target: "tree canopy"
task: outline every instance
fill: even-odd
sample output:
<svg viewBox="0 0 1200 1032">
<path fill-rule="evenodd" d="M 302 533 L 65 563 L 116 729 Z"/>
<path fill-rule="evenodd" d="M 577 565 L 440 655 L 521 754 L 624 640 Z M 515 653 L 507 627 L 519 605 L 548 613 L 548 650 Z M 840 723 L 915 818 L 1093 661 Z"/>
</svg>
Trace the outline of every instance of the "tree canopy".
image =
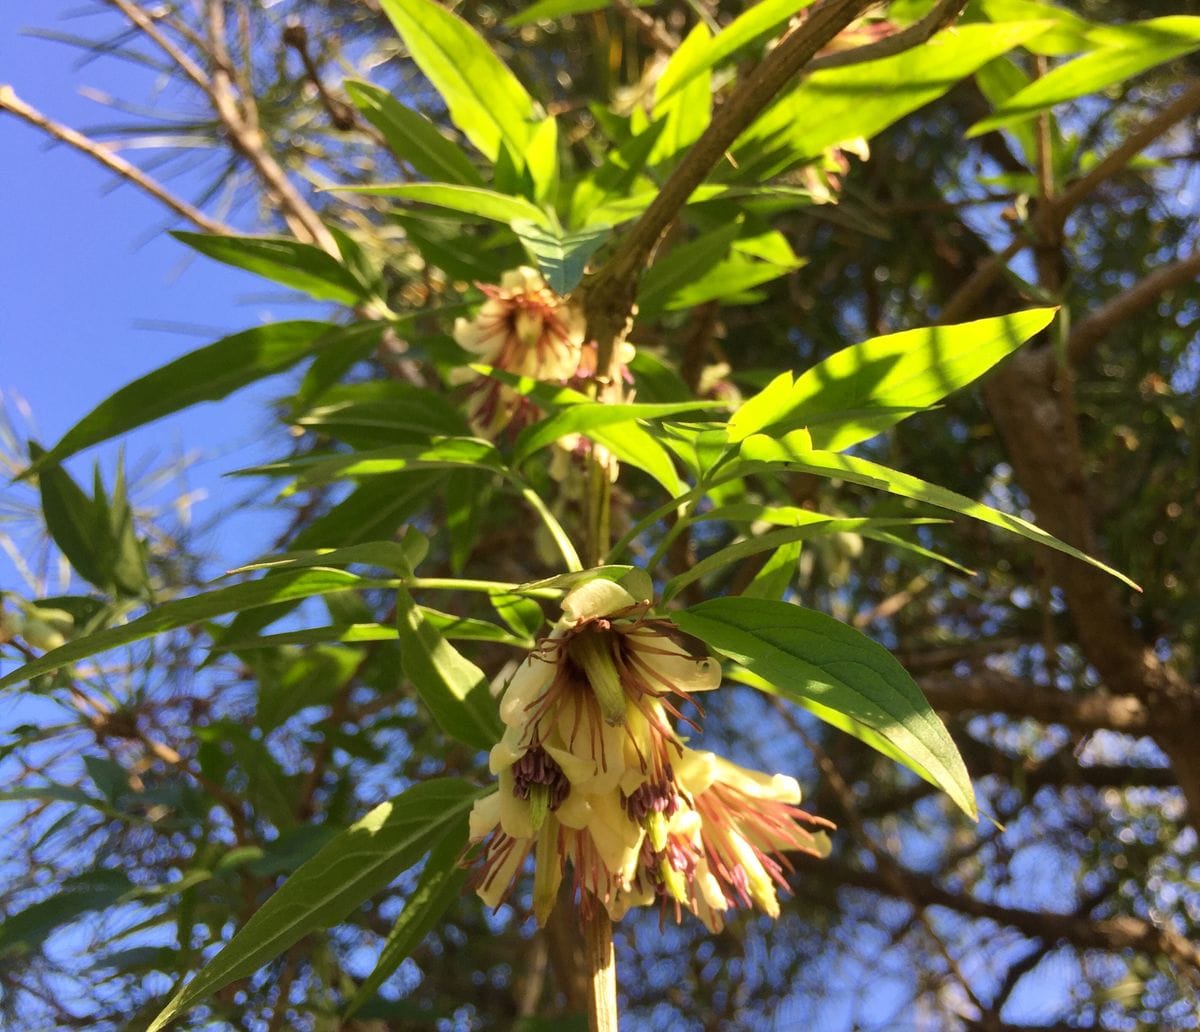
<svg viewBox="0 0 1200 1032">
<path fill-rule="evenodd" d="M 4 461 L 31 515 L 3 529 L 25 578 L 3 590 L 0 687 L 56 706 L 57 722 L 0 727 L 0 810 L 10 876 L 0 892 L 0 1023 L 15 1028 L 607 1028 L 604 952 L 613 936 L 621 1017 L 632 1028 L 1194 1029 L 1200 992 L 1200 735 L 1197 204 L 1200 20 L 1169 3 L 912 0 L 462 3 L 410 0 L 165 3 L 104 0 L 62 40 L 88 55 L 151 68 L 155 97 L 112 100 L 120 120 L 79 131 L 30 105 L 21 82 L 0 87 L 0 107 L 163 202 L 179 246 L 327 306 L 324 317 L 251 325 L 85 404 L 73 429 L 44 447 L 7 428 Z M 88 451 L 168 415 L 273 377 L 276 460 L 244 471 L 288 518 L 274 549 L 214 578 L 198 536 L 141 506 L 119 460 L 83 476 Z"/>
</svg>

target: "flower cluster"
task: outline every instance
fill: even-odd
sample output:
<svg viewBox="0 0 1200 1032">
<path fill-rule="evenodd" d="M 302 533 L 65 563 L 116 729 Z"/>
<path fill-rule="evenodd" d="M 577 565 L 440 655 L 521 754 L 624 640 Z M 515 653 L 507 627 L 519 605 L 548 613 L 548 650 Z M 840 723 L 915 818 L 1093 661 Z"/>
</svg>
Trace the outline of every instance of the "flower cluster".
<svg viewBox="0 0 1200 1032">
<path fill-rule="evenodd" d="M 471 816 L 470 839 L 480 844 L 474 879 L 478 895 L 493 908 L 505 900 L 528 857 L 534 856 L 534 911 L 540 924 L 550 915 L 568 864 L 582 908 L 603 905 L 616 920 L 632 907 L 659 903 L 679 920 L 686 909 L 716 931 L 729 908 L 754 906 L 775 917 L 778 913 L 777 888 L 786 888 L 787 852 L 824 854 L 826 822 L 798 810 L 800 790 L 793 778 L 749 771 L 712 753 L 690 750 L 675 728 L 685 719 L 682 706 L 721 684 L 720 666 L 668 620 L 648 615 L 648 607 L 615 582 L 595 579 L 573 590 L 563 601 L 563 618 L 508 680 L 499 706 L 506 733 L 490 753 L 490 765 L 500 789 L 476 804 Z"/>
<path fill-rule="evenodd" d="M 478 284 L 487 298 L 473 319 L 456 319 L 453 337 L 460 347 L 476 356 L 479 362 L 512 374 L 537 380 L 565 382 L 576 376 L 584 357 L 584 316 L 576 304 L 552 291 L 538 272 L 527 266 L 505 272 L 499 285 Z M 490 439 L 502 431 L 515 432 L 537 415 L 535 407 L 527 398 L 497 381 L 465 370 L 458 375 L 469 384 L 468 418 L 476 432 Z"/>
</svg>

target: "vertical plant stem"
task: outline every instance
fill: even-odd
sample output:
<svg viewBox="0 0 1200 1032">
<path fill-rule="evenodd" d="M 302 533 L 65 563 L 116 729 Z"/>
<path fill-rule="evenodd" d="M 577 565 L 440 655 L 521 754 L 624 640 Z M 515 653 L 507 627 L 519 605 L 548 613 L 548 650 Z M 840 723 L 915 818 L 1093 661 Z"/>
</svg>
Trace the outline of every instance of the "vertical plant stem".
<svg viewBox="0 0 1200 1032">
<path fill-rule="evenodd" d="M 590 1032 L 618 1032 L 618 1014 L 616 990 L 616 970 L 611 921 L 603 906 L 597 904 L 591 914 L 584 918 L 585 948 L 589 981 L 589 1000 L 588 1011 Z"/>
</svg>

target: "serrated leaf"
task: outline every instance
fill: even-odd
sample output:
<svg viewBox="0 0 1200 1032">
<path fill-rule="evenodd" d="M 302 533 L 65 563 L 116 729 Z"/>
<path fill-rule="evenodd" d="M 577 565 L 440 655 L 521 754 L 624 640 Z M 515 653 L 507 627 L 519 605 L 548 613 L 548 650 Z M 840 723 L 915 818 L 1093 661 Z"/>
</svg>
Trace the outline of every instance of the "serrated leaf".
<svg viewBox="0 0 1200 1032">
<path fill-rule="evenodd" d="M 479 750 L 489 749 L 499 738 L 502 730 L 497 706 L 490 693 L 488 680 L 481 670 L 458 652 L 434 626 L 404 588 L 398 588 L 396 601 L 397 621 L 404 672 L 444 732 L 459 741 Z"/>
<path fill-rule="evenodd" d="M 849 717 L 876 732 L 923 777 L 946 792 L 961 810 L 973 819 L 977 814 L 972 784 L 952 739 L 910 676 L 886 649 L 851 627 L 821 613 L 783 602 L 735 597 L 712 599 L 672 616 L 679 627 L 772 685 L 781 697 L 808 700 Z"/>
<path fill-rule="evenodd" d="M 436 182 L 483 187 L 484 180 L 469 159 L 458 146 L 444 136 L 430 120 L 406 107 L 378 86 L 361 80 L 345 80 L 343 85 L 355 106 L 383 135 L 392 152 L 423 175 Z"/>
<path fill-rule="evenodd" d="M 341 262 L 321 248 L 289 238 L 221 235 L 174 231 L 171 236 L 202 254 L 222 263 L 247 270 L 272 281 L 304 292 L 313 298 L 353 307 L 369 292 Z"/>
<path fill-rule="evenodd" d="M 1115 577 L 1136 590 L 1142 589 L 1125 575 L 1016 516 L 1001 512 L 967 497 L 865 459 L 843 454 L 810 448 L 811 437 L 803 431 L 790 434 L 778 441 L 764 435 L 752 436 L 742 443 L 741 457 L 750 462 L 763 462 L 800 472 L 844 480 L 943 508 L 1002 529 L 1085 562 Z"/>
<path fill-rule="evenodd" d="M 273 605 L 349 589 L 390 586 L 392 582 L 371 580 L 336 570 L 311 569 L 276 573 L 259 580 L 235 585 L 162 604 L 124 625 L 107 628 L 90 635 L 72 640 L 0 678 L 0 688 L 4 688 L 103 652 L 220 615 Z"/>
<path fill-rule="evenodd" d="M 451 120 L 488 160 L 497 161 L 503 143 L 514 155 L 522 155 L 529 139 L 534 112 L 533 101 L 519 81 L 468 23 L 432 0 L 381 0 L 382 8 L 405 43 L 412 58 L 445 101 Z"/>
<path fill-rule="evenodd" d="M 458 779 L 437 779 L 419 784 L 377 808 L 339 834 L 301 866 L 187 985 L 181 988 L 151 1024 L 148 1032 L 158 1032 L 197 1003 L 238 978 L 249 976 L 311 931 L 335 925 L 364 901 L 382 890 L 461 825 L 479 792 Z"/>
</svg>

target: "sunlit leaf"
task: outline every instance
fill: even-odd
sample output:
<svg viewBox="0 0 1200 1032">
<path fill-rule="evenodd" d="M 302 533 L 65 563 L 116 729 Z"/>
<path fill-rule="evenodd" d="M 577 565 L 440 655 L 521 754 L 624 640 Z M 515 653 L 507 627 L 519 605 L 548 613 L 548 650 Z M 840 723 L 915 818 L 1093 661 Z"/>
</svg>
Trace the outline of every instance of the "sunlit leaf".
<svg viewBox="0 0 1200 1032">
<path fill-rule="evenodd" d="M 909 766 L 942 790 L 971 818 L 977 815 L 972 784 L 952 739 L 912 679 L 888 651 L 858 631 L 822 613 L 782 602 L 734 597 L 711 599 L 671 616 L 682 629 L 769 683 L 783 698 L 812 699 L 821 706 L 843 714 L 872 729 L 908 760 Z"/>
</svg>

